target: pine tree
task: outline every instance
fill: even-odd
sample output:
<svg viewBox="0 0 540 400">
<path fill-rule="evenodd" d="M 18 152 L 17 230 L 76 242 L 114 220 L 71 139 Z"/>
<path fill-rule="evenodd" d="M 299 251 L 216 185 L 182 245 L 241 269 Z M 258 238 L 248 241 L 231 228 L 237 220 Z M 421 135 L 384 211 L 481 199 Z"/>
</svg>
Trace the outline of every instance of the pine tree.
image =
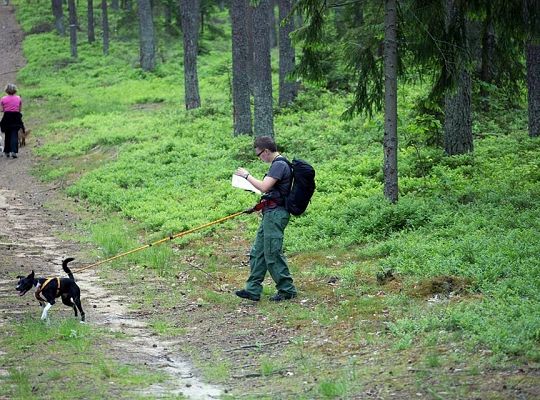
<svg viewBox="0 0 540 400">
<path fill-rule="evenodd" d="M 254 41 L 254 52 L 253 61 L 254 79 L 253 83 L 254 95 L 254 130 L 256 136 L 267 135 L 274 136 L 273 119 L 272 76 L 271 73 L 271 61 L 269 37 L 269 14 L 270 0 L 260 0 L 253 13 Z"/>
<path fill-rule="evenodd" d="M 102 20 L 102 30 L 103 50 L 103 54 L 108 56 L 109 52 L 109 26 L 108 13 L 107 0 L 102 0 L 101 2 Z"/>
<path fill-rule="evenodd" d="M 302 11 L 306 21 L 304 26 L 296 35 L 303 45 L 303 53 L 299 69 L 300 73 L 308 79 L 322 81 L 324 76 L 344 63 L 354 70 L 353 75 L 344 79 L 354 77 L 356 86 L 354 102 L 346 113 L 350 119 L 357 113 L 371 114 L 384 108 L 385 112 L 385 130 L 383 144 L 383 153 L 384 195 L 391 202 L 396 202 L 398 198 L 397 125 L 397 77 L 400 70 L 400 60 L 398 56 L 399 41 L 397 0 L 385 0 L 384 20 L 380 19 L 380 2 L 355 3 L 345 12 L 337 14 L 339 18 L 347 18 L 355 22 L 341 32 L 335 32 L 330 41 L 324 28 L 327 21 L 337 17 L 332 14 L 324 1 L 314 0 L 300 0 L 297 7 Z M 338 48 L 335 41 L 345 39 L 348 43 L 354 34 L 354 46 L 344 46 L 345 52 L 340 54 L 334 49 Z M 381 54 L 381 46 L 384 50 L 384 59 Z M 384 40 L 380 40 L 384 31 Z M 354 24 L 360 21 L 362 25 Z"/>
<path fill-rule="evenodd" d="M 232 0 L 230 9 L 232 28 L 232 66 L 233 70 L 232 81 L 233 116 L 234 130 L 234 135 L 247 134 L 252 134 L 252 124 L 250 98 L 249 74 L 247 73 L 250 55 L 248 53 L 248 38 L 246 22 L 248 5 L 247 0 Z"/>
<path fill-rule="evenodd" d="M 540 137 L 540 2 L 537 0 L 523 0 L 523 20 L 526 27 L 525 52 L 527 76 L 528 108 L 529 136 L 534 137 Z"/>
<path fill-rule="evenodd" d="M 291 79 L 290 74 L 294 71 L 295 65 L 295 50 L 292 44 L 290 35 L 294 28 L 293 17 L 289 18 L 292 10 L 292 5 L 291 0 L 278 0 L 279 10 L 279 97 L 279 105 L 282 107 L 286 106 L 293 102 L 297 95 L 298 91 L 298 85 L 296 81 Z"/>
<path fill-rule="evenodd" d="M 70 42 L 71 58 L 77 58 L 78 54 L 77 53 L 77 33 L 78 23 L 77 18 L 75 0 L 68 0 L 69 21 L 70 23 Z"/>
<path fill-rule="evenodd" d="M 398 163 L 397 156 L 398 146 L 397 123 L 397 65 L 398 61 L 397 18 L 397 0 L 385 0 L 385 14 L 384 59 L 385 83 L 385 123 L 383 145 L 384 159 L 383 164 L 384 186 L 384 195 L 390 202 L 394 203 L 398 201 Z"/>
<path fill-rule="evenodd" d="M 139 31 L 140 55 L 140 60 L 141 68 L 146 71 L 152 71 L 155 67 L 155 37 L 153 20 L 151 4 L 150 0 L 138 0 Z"/>
<path fill-rule="evenodd" d="M 56 30 L 59 35 L 64 36 L 65 34 L 65 29 L 63 19 L 63 1 L 61 0 L 52 0 L 51 3 L 53 16 L 54 16 Z"/>
<path fill-rule="evenodd" d="M 95 40 L 94 20 L 93 5 L 93 0 L 87 0 L 87 19 L 88 27 L 87 31 L 88 41 L 89 43 L 93 43 Z"/>
<path fill-rule="evenodd" d="M 197 70 L 198 38 L 200 23 L 200 0 L 181 0 L 182 28 L 183 32 L 184 54 L 184 71 L 185 93 L 185 105 L 186 109 L 192 109 L 200 107 L 201 103 L 199 92 L 199 88 Z"/>
<path fill-rule="evenodd" d="M 473 151 L 473 142 L 471 112 L 471 81 L 470 74 L 467 69 L 468 57 L 467 23 L 464 9 L 458 6 L 456 0 L 445 0 L 445 34 L 452 46 L 449 59 L 446 64 L 446 71 L 456 83 L 454 88 L 448 89 L 445 95 L 444 104 L 445 119 L 444 124 L 444 144 L 445 152 L 449 155 L 464 154 Z"/>
</svg>

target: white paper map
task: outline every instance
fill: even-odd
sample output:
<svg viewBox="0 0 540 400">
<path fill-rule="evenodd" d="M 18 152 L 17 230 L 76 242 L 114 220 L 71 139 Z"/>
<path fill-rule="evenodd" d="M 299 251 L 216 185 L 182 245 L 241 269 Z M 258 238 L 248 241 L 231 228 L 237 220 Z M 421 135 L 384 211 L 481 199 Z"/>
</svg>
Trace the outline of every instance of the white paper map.
<svg viewBox="0 0 540 400">
<path fill-rule="evenodd" d="M 245 179 L 235 174 L 233 174 L 231 184 L 232 182 L 232 186 L 238 188 L 249 191 L 259 194 L 261 194 L 261 192 Z"/>
</svg>

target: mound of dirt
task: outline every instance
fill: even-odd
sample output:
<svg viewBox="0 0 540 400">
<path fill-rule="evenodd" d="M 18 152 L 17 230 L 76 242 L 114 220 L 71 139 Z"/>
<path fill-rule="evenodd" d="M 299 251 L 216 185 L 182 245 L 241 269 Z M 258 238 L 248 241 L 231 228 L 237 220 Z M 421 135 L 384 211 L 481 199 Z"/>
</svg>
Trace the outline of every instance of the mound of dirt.
<svg viewBox="0 0 540 400">
<path fill-rule="evenodd" d="M 424 280 L 415 285 L 412 291 L 412 295 L 416 297 L 431 297 L 435 295 L 440 295 L 446 297 L 453 295 L 461 294 L 465 293 L 468 286 L 470 286 L 470 282 L 466 279 L 461 277 L 445 276 L 440 276 Z"/>
</svg>

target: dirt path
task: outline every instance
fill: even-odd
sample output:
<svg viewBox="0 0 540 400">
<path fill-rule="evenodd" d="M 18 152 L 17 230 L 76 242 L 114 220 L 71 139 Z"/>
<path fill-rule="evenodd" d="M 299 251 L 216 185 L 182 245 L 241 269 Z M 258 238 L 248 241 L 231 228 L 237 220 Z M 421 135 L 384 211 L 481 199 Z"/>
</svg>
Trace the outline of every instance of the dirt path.
<svg viewBox="0 0 540 400">
<path fill-rule="evenodd" d="M 0 6 L 0 36 L 2 39 L 0 42 L 1 57 L 0 58 L 0 83 L 3 90 L 6 82 L 14 82 L 17 70 L 26 64 L 22 54 L 21 45 L 23 38 L 23 33 L 15 23 L 14 6 L 3 6 L 3 0 Z"/>
<path fill-rule="evenodd" d="M 58 239 L 67 236 L 77 217 L 50 205 L 65 202 L 61 194 L 52 186 L 39 183 L 30 174 L 34 160 L 28 146 L 20 150 L 18 159 L 0 157 L 0 266 L 0 329 L 24 314 L 40 315 L 40 311 L 30 293 L 19 299 L 14 291 L 17 275 L 27 275 L 33 268 L 38 276 L 58 275 L 61 271 L 61 260 L 69 255 L 82 260 L 80 244 Z M 154 396 L 180 394 L 192 399 L 207 399 L 220 397 L 221 388 L 206 384 L 200 380 L 190 366 L 177 351 L 180 343 L 159 341 L 152 335 L 145 322 L 136 319 L 125 307 L 126 299 L 108 292 L 102 286 L 94 271 L 88 270 L 76 276 L 83 293 L 83 307 L 86 311 L 88 323 L 122 332 L 130 339 L 113 344 L 113 357 L 124 363 L 139 365 L 143 363 L 152 369 L 168 372 L 172 376 L 168 382 L 148 388 L 141 394 Z M 1 3 L 0 8 L 0 55 L 0 83 L 3 88 L 7 82 L 14 82 L 17 70 L 25 64 L 21 49 L 23 35 L 15 21 L 13 6 L 5 6 Z M 52 308 L 49 314 L 51 318 L 62 318 L 71 314 L 70 310 L 60 304 Z M 0 370 L 0 375 L 8 374 L 6 370 Z M 72 266 L 76 270 L 79 265 L 74 262 Z M 24 90 L 21 94 L 24 102 Z"/>
</svg>

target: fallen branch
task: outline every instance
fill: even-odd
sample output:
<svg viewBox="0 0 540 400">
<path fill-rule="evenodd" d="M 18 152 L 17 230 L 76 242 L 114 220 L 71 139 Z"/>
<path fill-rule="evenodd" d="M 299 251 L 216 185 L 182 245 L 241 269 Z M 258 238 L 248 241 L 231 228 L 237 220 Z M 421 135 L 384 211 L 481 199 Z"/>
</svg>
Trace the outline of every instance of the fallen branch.
<svg viewBox="0 0 540 400">
<path fill-rule="evenodd" d="M 277 370 L 276 370 L 266 374 L 264 374 L 260 372 L 253 372 L 242 375 L 233 375 L 232 377 L 236 379 L 251 378 L 257 377 L 274 375 L 282 373 L 282 372 L 287 370 L 289 368 L 282 368 Z"/>
<path fill-rule="evenodd" d="M 281 343 L 283 343 L 284 342 L 276 341 L 275 342 L 263 343 L 258 344 L 254 344 L 246 345 L 231 349 L 227 350 L 227 352 L 237 351 L 239 350 L 243 350 L 251 348 L 256 348 L 260 347 L 273 345 Z"/>
<path fill-rule="evenodd" d="M 249 374 L 239 375 L 233 375 L 232 377 L 236 379 L 250 378 L 259 377 L 263 375 L 260 373 L 247 373 Z"/>
<path fill-rule="evenodd" d="M 39 191 L 34 192 L 34 194 L 38 194 L 63 188 L 64 186 L 62 183 L 61 185 L 55 186 L 53 186 L 49 188 Z"/>
<path fill-rule="evenodd" d="M 209 278 L 214 279 L 216 278 L 213 275 L 206 271 L 202 268 L 194 264 L 188 262 L 187 264 L 191 267 L 200 271 L 207 275 Z"/>
<path fill-rule="evenodd" d="M 81 364 L 89 365 L 93 365 L 93 363 L 89 362 L 81 361 L 65 362 L 55 359 L 52 358 L 50 359 L 56 363 L 63 365 Z"/>
</svg>

